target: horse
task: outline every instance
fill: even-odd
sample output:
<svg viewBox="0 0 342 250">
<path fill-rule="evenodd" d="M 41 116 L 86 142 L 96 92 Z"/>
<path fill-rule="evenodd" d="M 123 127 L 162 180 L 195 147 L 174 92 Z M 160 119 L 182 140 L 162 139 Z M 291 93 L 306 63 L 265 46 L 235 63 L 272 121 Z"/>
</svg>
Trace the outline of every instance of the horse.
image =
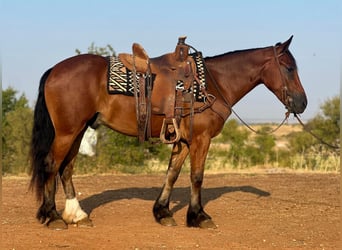
<svg viewBox="0 0 342 250">
<path fill-rule="evenodd" d="M 89 126 L 94 127 L 103 124 L 116 131 L 128 136 L 138 136 L 135 97 L 120 95 L 109 95 L 106 89 L 108 69 L 108 62 L 104 56 L 84 54 L 63 60 L 45 72 L 41 78 L 38 91 L 38 96 L 34 111 L 34 122 L 31 141 L 31 176 L 30 187 L 35 191 L 37 200 L 41 204 L 36 215 L 37 219 L 51 229 L 67 229 L 69 224 L 76 224 L 80 226 L 93 226 L 89 216 L 81 207 L 77 198 L 72 179 L 74 164 L 83 135 Z M 292 35 L 287 41 L 272 46 L 234 51 L 210 57 L 203 57 L 206 71 L 207 92 L 216 98 L 213 104 L 201 112 L 193 114 L 193 123 L 183 117 L 179 123 L 180 139 L 173 143 L 165 182 L 153 206 L 153 214 L 156 221 L 165 226 L 177 226 L 169 207 L 171 193 L 185 159 L 189 155 L 191 168 L 190 173 L 191 187 L 189 204 L 185 224 L 190 227 L 215 228 L 216 226 L 211 217 L 204 209 L 201 200 L 201 192 L 204 174 L 204 167 L 211 140 L 220 133 L 235 104 L 249 92 L 259 84 L 264 84 L 286 108 L 289 113 L 298 114 L 303 113 L 307 105 L 307 98 L 299 78 L 295 59 L 288 48 L 292 39 Z M 57 212 L 55 200 L 56 186 L 60 178 L 65 195 L 65 208 L 61 214 Z M 151 137 L 158 137 L 163 123 L 163 115 L 151 114 Z M 155 82 L 159 76 L 155 75 Z"/>
</svg>

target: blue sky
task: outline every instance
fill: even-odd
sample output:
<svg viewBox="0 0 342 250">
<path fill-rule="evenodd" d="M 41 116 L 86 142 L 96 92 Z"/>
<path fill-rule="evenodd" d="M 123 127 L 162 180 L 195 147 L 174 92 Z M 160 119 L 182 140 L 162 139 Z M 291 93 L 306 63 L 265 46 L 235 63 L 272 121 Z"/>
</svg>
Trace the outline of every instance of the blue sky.
<svg viewBox="0 0 342 250">
<path fill-rule="evenodd" d="M 178 37 L 184 35 L 188 37 L 187 42 L 203 52 L 203 56 L 211 56 L 235 50 L 269 46 L 294 36 L 290 49 L 297 61 L 300 77 L 309 99 L 308 108 L 302 116 L 304 120 L 312 118 L 319 110 L 319 106 L 327 99 L 340 94 L 342 10 L 340 0 L 316 1 L 301 1 L 297 0 L 279 1 L 264 0 L 254 1 L 241 0 L 233 1 L 183 1 L 112 1 L 106 0 L 86 1 L 76 0 L 72 1 L 2 0 L 0 4 L 1 12 L 1 48 L 2 84 L 3 90 L 10 86 L 25 94 L 32 105 L 36 98 L 39 79 L 44 72 L 58 62 L 75 54 L 75 48 L 85 52 L 92 42 L 97 46 L 111 45 L 117 53 L 131 51 L 132 42 L 139 42 L 152 58 L 174 50 Z M 283 118 L 285 110 L 282 104 L 263 86 L 259 86 L 239 102 L 234 109 L 247 121 L 277 121 Z"/>
</svg>

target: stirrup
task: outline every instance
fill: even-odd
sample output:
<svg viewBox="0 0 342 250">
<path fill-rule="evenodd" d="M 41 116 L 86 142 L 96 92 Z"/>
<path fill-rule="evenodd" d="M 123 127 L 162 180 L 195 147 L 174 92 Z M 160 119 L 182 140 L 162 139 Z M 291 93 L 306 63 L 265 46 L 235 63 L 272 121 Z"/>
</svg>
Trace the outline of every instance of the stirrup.
<svg viewBox="0 0 342 250">
<path fill-rule="evenodd" d="M 160 139 L 162 143 L 168 144 L 172 144 L 179 141 L 180 139 L 180 134 L 177 122 L 175 118 L 164 118 L 162 128 L 160 134 Z"/>
</svg>

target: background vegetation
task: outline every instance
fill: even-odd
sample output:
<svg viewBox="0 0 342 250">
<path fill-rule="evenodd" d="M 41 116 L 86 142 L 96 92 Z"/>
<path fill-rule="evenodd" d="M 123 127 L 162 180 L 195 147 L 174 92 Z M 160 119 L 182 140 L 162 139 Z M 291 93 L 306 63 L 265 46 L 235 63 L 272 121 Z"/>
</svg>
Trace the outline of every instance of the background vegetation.
<svg viewBox="0 0 342 250">
<path fill-rule="evenodd" d="M 266 134 L 276 125 L 270 124 L 263 124 L 257 126 L 261 134 L 252 133 L 233 119 L 229 119 L 220 135 L 213 140 L 206 164 L 208 170 L 219 171 L 246 169 L 253 167 L 270 168 L 286 168 L 298 170 L 340 171 L 340 149 L 332 148 L 322 143 L 303 130 L 300 125 L 286 125 L 288 131 L 272 134 Z M 171 150 L 169 146 L 157 142 L 140 145 L 136 138 L 128 137 L 115 132 L 105 127 L 99 127 L 98 132 L 98 142 L 96 146 L 96 155 L 92 157 L 79 155 L 76 163 L 75 172 L 79 174 L 90 173 L 116 172 L 133 173 L 146 173 L 160 171 L 166 171 Z M 32 126 L 33 112 L 26 97 L 11 87 L 2 91 L 2 175 L 14 175 L 27 173 L 30 161 L 28 156 Z M 321 106 L 319 113 L 305 124 L 305 129 L 311 130 L 329 144 L 340 145 L 340 97 L 336 96 L 325 101 Z M 89 53 L 104 55 L 116 55 L 110 44 L 105 47 L 97 47 L 93 43 L 88 49 Z M 190 165 L 187 161 L 185 169 Z M 77 55 L 82 51 L 76 50 Z"/>
</svg>

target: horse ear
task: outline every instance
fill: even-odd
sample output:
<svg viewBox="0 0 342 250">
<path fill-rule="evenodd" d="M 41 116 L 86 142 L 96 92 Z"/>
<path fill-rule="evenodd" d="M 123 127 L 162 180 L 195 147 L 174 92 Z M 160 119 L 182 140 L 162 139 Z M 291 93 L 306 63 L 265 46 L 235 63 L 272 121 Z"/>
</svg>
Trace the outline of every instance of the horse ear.
<svg viewBox="0 0 342 250">
<path fill-rule="evenodd" d="M 277 46 L 277 49 L 278 53 L 282 53 L 288 50 L 289 48 L 289 44 L 290 46 L 293 36 L 293 34 L 288 40 L 283 43 L 279 43 L 275 46 Z"/>
</svg>

